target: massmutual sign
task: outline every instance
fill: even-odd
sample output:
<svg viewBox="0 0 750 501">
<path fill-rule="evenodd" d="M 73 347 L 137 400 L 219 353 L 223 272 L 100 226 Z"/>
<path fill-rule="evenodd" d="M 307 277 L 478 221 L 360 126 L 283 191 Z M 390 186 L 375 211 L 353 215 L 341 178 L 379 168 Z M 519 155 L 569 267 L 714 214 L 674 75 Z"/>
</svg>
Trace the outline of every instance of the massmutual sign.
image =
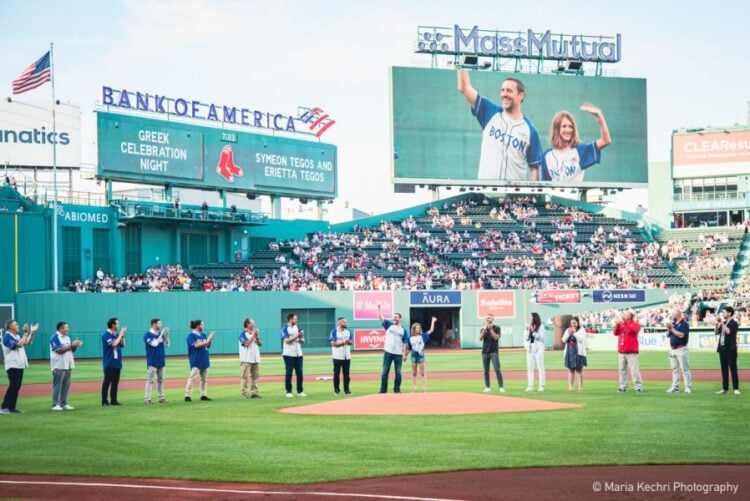
<svg viewBox="0 0 750 501">
<path fill-rule="evenodd" d="M 454 24 L 453 28 L 426 26 L 418 26 L 418 38 L 415 52 L 420 53 L 456 55 L 464 55 L 468 54 L 482 56 L 558 60 L 579 60 L 589 62 L 602 62 L 613 63 L 621 60 L 621 35 L 611 36 L 596 36 L 555 34 L 548 30 L 539 33 L 529 29 L 525 32 L 519 31 L 481 30 L 476 25 L 469 29 Z"/>
</svg>

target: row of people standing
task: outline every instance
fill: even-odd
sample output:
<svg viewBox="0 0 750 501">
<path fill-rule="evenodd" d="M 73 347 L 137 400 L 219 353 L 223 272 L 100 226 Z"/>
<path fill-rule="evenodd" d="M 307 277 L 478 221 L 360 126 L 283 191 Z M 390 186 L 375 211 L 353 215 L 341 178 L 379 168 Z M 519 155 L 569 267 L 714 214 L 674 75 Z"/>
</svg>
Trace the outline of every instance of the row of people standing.
<svg viewBox="0 0 750 501">
<path fill-rule="evenodd" d="M 378 314 L 386 333 L 380 392 L 386 392 L 391 364 L 395 366 L 394 392 L 400 392 L 401 364 L 411 353 L 412 367 L 412 391 L 416 391 L 417 374 L 421 374 L 423 392 L 427 384 L 424 349 L 437 319 L 433 317 L 429 332 L 424 332 L 420 324 L 413 324 L 408 335 L 401 323 L 401 315 L 396 312 L 390 320 L 384 319 L 378 304 Z M 28 361 L 24 347 L 32 343 L 39 324 L 23 326 L 21 335 L 16 320 L 8 320 L 2 340 L 5 364 L 9 384 L 0 410 L 1 414 L 18 413 L 16 402 Z M 68 322 L 60 321 L 56 327 L 56 332 L 50 339 L 50 361 L 53 377 L 52 410 L 74 410 L 68 402 L 71 372 L 75 365 L 73 354 L 82 343 L 81 339 L 70 340 Z M 613 332 L 618 339 L 619 392 L 626 392 L 629 375 L 638 394 L 644 391 L 640 368 L 638 338 L 640 327 L 631 310 L 618 315 Z M 107 329 L 102 336 L 104 378 L 101 391 L 102 406 L 119 405 L 118 390 L 127 330 L 115 317 L 108 319 Z M 685 393 L 692 393 L 692 377 L 689 367 L 689 325 L 681 311 L 675 311 L 665 326 L 670 345 L 669 358 L 673 378 L 668 393 L 679 392 L 680 378 L 684 381 Z M 187 338 L 190 373 L 185 390 L 185 402 L 191 402 L 194 383 L 200 380 L 200 399 L 209 402 L 208 389 L 209 350 L 215 333 L 205 334 L 202 320 L 192 320 Z M 147 371 L 145 398 L 147 404 L 151 403 L 152 387 L 156 383 L 158 403 L 166 403 L 164 388 L 165 347 L 170 345 L 169 328 L 162 328 L 161 319 L 152 319 L 149 330 L 144 336 Z M 726 306 L 715 329 L 722 374 L 722 389 L 716 393 L 727 393 L 730 374 L 735 395 L 740 393 L 737 366 L 737 334 L 739 326 L 733 308 Z M 253 320 L 248 317 L 238 338 L 241 368 L 241 391 L 243 398 L 259 398 L 258 386 L 261 338 Z M 292 374 L 296 375 L 297 396 L 304 397 L 302 345 L 304 341 L 304 330 L 299 328 L 296 314 L 290 314 L 281 332 L 285 370 L 285 386 L 287 397 L 292 397 Z M 574 382 L 578 382 L 578 391 L 583 391 L 583 369 L 587 364 L 588 336 L 576 316 L 562 335 L 564 364 L 568 371 L 568 391 L 573 391 Z M 352 335 L 343 316 L 328 337 L 332 349 L 334 394 L 340 394 L 340 377 L 343 373 L 344 394 L 351 394 L 350 379 Z M 531 313 L 526 339 L 528 391 L 534 390 L 534 369 L 538 371 L 538 391 L 544 391 L 545 377 L 544 359 L 545 345 L 544 327 L 538 313 Z M 499 357 L 500 328 L 494 324 L 494 317 L 489 315 L 480 333 L 484 374 L 485 392 L 491 392 L 489 368 L 493 366 L 500 392 L 505 393 Z"/>
<path fill-rule="evenodd" d="M 538 391 L 543 392 L 546 384 L 545 357 L 545 328 L 538 313 L 533 312 L 526 330 L 525 345 L 527 368 L 527 383 L 526 392 L 534 392 L 535 370 L 538 374 Z M 568 370 L 568 391 L 572 391 L 574 378 L 577 374 L 579 392 L 583 390 L 583 368 L 587 363 L 587 355 L 588 343 L 586 331 L 582 328 L 578 317 L 573 317 L 570 326 L 565 331 L 562 338 L 564 348 L 563 357 L 565 366 Z M 499 342 L 501 335 L 501 328 L 494 324 L 494 315 L 487 315 L 485 324 L 480 331 L 479 339 L 482 343 L 482 356 L 485 393 L 491 393 L 490 374 L 489 370 L 491 365 L 497 380 L 499 393 L 505 393 L 499 355 Z"/>
</svg>

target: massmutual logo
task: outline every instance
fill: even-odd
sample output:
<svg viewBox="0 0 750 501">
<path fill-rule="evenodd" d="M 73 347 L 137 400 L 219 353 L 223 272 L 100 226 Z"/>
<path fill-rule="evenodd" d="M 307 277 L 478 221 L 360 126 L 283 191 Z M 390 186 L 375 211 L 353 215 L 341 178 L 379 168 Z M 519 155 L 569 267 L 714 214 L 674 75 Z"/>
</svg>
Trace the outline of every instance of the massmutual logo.
<svg viewBox="0 0 750 501">
<path fill-rule="evenodd" d="M 490 56 L 561 60 L 570 59 L 592 62 L 617 62 L 621 60 L 621 35 L 611 36 L 596 36 L 553 34 L 550 29 L 540 33 L 529 29 L 524 33 L 494 30 L 480 30 L 477 25 L 468 30 L 454 24 L 454 28 L 419 26 L 416 52 L 438 54 L 474 54 L 480 56 Z"/>
</svg>

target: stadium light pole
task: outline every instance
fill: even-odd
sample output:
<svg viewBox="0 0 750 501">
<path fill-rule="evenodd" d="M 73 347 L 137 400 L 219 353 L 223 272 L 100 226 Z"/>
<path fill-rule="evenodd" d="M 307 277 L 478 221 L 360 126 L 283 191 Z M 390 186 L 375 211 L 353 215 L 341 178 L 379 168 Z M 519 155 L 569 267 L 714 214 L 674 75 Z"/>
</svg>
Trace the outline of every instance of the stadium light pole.
<svg viewBox="0 0 750 501">
<path fill-rule="evenodd" d="M 52 142 L 53 150 L 53 190 L 54 194 L 53 209 L 53 278 L 53 291 L 58 292 L 58 275 L 59 271 L 58 266 L 58 202 L 56 148 L 57 139 Z M 55 83 L 53 51 L 53 43 L 50 43 L 50 71 L 52 95 L 52 123 L 53 133 L 52 137 L 56 138 L 56 119 L 55 108 L 56 104 L 55 95 Z"/>
</svg>

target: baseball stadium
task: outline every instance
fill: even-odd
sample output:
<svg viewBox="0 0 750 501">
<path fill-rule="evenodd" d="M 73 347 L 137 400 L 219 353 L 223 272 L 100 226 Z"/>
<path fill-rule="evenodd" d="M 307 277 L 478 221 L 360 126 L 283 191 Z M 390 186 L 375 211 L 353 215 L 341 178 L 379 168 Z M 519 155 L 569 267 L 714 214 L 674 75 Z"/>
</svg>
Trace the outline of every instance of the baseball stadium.
<svg viewBox="0 0 750 501">
<path fill-rule="evenodd" d="M 51 2 L 12 2 L 0 6 L 6 92 L 0 104 L 0 235 L 0 314 L 4 374 L 0 376 L 0 423 L 5 434 L 0 473 L 0 497 L 12 499 L 377 499 L 414 500 L 534 499 L 720 499 L 750 496 L 750 440 L 743 421 L 750 411 L 745 383 L 750 375 L 750 112 L 746 89 L 717 61 L 704 60 L 706 76 L 692 76 L 703 49 L 676 26 L 660 36 L 681 40 L 673 62 L 643 46 L 650 33 L 632 6 L 613 6 L 614 24 L 599 13 L 536 17 L 487 5 L 497 15 L 474 18 L 443 2 L 380 6 L 222 1 L 80 3 L 67 10 Z M 727 90 L 714 105 L 687 116 L 698 95 L 717 82 Z M 727 3 L 726 33 L 750 14 L 745 4 Z M 687 20 L 712 15 L 687 2 Z M 439 25 L 422 25 L 430 11 Z"/>
</svg>

